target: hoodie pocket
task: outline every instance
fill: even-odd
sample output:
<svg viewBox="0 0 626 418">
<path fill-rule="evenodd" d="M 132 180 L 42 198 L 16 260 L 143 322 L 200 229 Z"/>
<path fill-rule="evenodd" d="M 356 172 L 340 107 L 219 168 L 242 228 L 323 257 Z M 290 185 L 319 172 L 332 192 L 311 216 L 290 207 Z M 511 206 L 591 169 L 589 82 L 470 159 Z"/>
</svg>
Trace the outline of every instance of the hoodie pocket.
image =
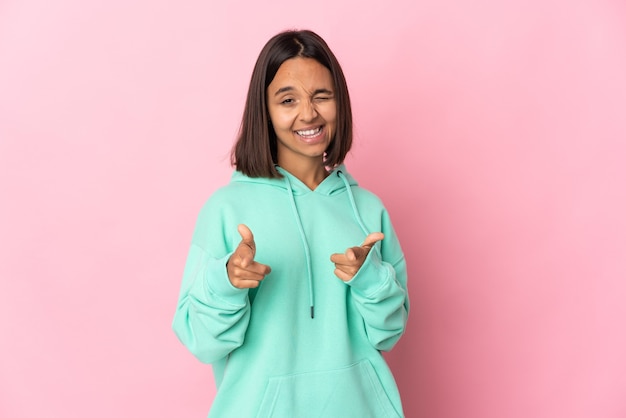
<svg viewBox="0 0 626 418">
<path fill-rule="evenodd" d="M 384 390 L 374 369 L 369 361 L 365 360 L 341 369 L 276 377 L 270 378 L 258 413 L 256 418 L 352 418 L 400 418 Z"/>
</svg>

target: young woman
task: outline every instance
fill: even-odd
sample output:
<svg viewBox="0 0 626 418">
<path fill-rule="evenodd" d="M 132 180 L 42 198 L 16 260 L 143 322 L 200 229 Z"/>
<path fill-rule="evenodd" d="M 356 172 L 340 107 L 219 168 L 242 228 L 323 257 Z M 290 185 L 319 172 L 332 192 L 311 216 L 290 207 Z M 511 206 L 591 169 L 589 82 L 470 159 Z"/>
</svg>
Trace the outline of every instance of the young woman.
<svg viewBox="0 0 626 418">
<path fill-rule="evenodd" d="M 380 352 L 390 350 L 404 332 L 408 311 L 405 260 L 387 212 L 377 196 L 359 187 L 342 163 L 352 143 L 352 115 L 347 87 L 340 65 L 322 38 L 310 31 L 286 31 L 270 39 L 261 52 L 253 71 L 239 137 L 233 150 L 234 172 L 231 183 L 215 192 L 200 212 L 190 249 L 173 326 L 178 337 L 200 361 L 212 364 L 218 391 L 208 416 L 229 418 L 266 417 L 383 418 L 404 416 L 395 381 Z"/>
</svg>

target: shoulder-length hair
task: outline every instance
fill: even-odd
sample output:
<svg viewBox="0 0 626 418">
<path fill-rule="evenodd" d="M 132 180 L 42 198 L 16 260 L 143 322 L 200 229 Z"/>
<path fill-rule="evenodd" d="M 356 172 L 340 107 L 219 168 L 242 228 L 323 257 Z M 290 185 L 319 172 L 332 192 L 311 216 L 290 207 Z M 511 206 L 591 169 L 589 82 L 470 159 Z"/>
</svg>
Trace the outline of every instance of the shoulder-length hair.
<svg viewBox="0 0 626 418">
<path fill-rule="evenodd" d="M 231 153 L 231 162 L 237 170 L 250 177 L 266 177 L 271 178 L 282 177 L 275 167 L 277 163 L 277 139 L 270 120 L 266 98 L 267 89 L 282 63 L 289 59 L 298 57 L 311 58 L 328 68 L 332 76 L 335 92 L 335 101 L 337 108 L 337 124 L 334 137 L 325 152 L 324 165 L 328 167 L 334 167 L 342 163 L 352 144 L 352 114 L 347 85 L 343 72 L 338 61 L 326 43 L 320 36 L 309 30 L 288 30 L 280 33 L 271 38 L 263 48 L 256 62 L 251 79 L 238 137 Z"/>
</svg>

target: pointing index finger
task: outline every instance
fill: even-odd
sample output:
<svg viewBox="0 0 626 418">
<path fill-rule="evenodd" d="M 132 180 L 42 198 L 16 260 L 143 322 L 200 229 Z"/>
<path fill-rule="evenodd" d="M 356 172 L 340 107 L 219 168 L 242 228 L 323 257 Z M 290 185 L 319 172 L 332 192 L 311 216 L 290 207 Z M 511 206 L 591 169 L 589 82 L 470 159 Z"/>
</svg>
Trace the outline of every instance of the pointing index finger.
<svg viewBox="0 0 626 418">
<path fill-rule="evenodd" d="M 237 229 L 242 239 L 242 242 L 254 249 L 255 247 L 254 237 L 250 229 L 244 224 L 239 224 Z"/>
<path fill-rule="evenodd" d="M 376 232 L 368 235 L 365 239 L 365 240 L 361 246 L 370 249 L 375 243 L 380 241 L 384 239 L 384 234 L 380 232 Z"/>
</svg>

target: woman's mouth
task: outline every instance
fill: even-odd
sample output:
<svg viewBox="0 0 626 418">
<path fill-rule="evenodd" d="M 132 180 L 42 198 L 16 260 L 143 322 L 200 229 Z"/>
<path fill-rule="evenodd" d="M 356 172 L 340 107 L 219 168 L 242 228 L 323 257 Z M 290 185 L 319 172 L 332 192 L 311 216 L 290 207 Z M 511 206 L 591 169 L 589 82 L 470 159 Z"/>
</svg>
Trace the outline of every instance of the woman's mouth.
<svg viewBox="0 0 626 418">
<path fill-rule="evenodd" d="M 304 140 L 308 142 L 317 139 L 323 135 L 323 130 L 324 126 L 320 126 L 314 129 L 301 130 L 297 130 L 294 132 Z"/>
</svg>

